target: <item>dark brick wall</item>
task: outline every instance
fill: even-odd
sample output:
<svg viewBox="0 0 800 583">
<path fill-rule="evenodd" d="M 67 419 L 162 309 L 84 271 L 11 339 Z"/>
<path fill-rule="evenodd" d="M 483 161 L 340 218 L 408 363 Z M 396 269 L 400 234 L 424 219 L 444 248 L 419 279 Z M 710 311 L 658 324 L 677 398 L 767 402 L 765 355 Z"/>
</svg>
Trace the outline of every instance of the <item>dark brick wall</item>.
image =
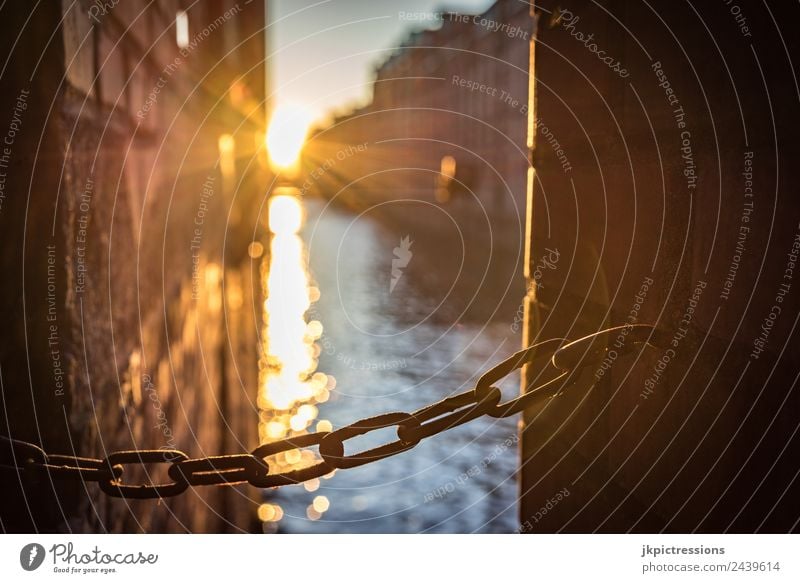
<svg viewBox="0 0 800 583">
<path fill-rule="evenodd" d="M 699 281 L 704 287 L 688 330 L 654 388 L 647 385 L 666 350 L 648 350 L 638 359 L 621 360 L 612 372 L 593 384 L 599 362 L 592 362 L 578 386 L 539 419 L 525 432 L 522 518 L 535 530 L 593 531 L 787 530 L 798 517 L 790 502 L 797 493 L 790 456 L 798 453 L 790 411 L 797 409 L 794 372 L 798 364 L 794 326 L 800 297 L 796 288 L 787 296 L 764 353 L 753 359 L 751 352 L 780 286 L 800 217 L 791 163 L 797 154 L 797 85 L 788 56 L 796 53 L 796 6 L 739 2 L 680 3 L 619 1 L 599 3 L 578 0 L 564 5 L 560 22 L 552 16 L 557 2 L 537 2 L 539 23 L 535 57 L 537 119 L 549 129 L 536 135 L 533 265 L 548 247 L 560 250 L 560 265 L 547 273 L 537 296 L 538 333 L 543 337 L 577 337 L 605 326 L 625 323 L 646 278 L 652 278 L 637 321 L 656 324 L 670 340 L 678 332 Z M 564 486 L 573 492 L 541 521 L 530 520 Z M 742 225 L 749 228 L 737 273 L 725 292 Z M 752 152 L 754 197 L 745 197 L 745 159 Z M 595 49 L 620 62 L 627 76 L 599 60 Z M 748 30 L 740 29 L 731 6 L 745 14 Z M 556 140 L 572 168 L 566 172 L 552 140 Z M 665 77 L 674 93 L 666 93 Z"/>
<path fill-rule="evenodd" d="M 256 399 L 256 322 L 251 305 L 259 291 L 246 284 L 246 243 L 254 231 L 247 210 L 259 197 L 264 171 L 256 144 L 264 126 L 264 4 L 222 0 L 198 3 L 171 0 L 150 3 L 50 2 L 35 6 L 21 3 L 3 9 L 3 56 L 11 56 L 2 75 L 2 134 L 11 122 L 18 94 L 30 91 L 21 127 L 13 145 L 0 215 L 4 280 L 0 301 L 6 333 L 0 343 L 3 395 L 3 433 L 42 444 L 47 451 L 102 457 L 107 450 L 173 446 L 192 455 L 208 455 L 255 445 L 257 413 L 246 405 Z M 4 499 L 3 526 L 7 530 L 225 531 L 253 527 L 255 494 L 240 489 L 198 491 L 173 500 L 129 503 L 99 495 L 96 485 L 56 485 L 46 479 L 28 482 Z M 239 162 L 232 176 L 220 173 L 218 137 L 231 133 Z M 188 11 L 190 44 L 182 49 L 176 44 L 175 15 L 180 9 Z"/>
</svg>

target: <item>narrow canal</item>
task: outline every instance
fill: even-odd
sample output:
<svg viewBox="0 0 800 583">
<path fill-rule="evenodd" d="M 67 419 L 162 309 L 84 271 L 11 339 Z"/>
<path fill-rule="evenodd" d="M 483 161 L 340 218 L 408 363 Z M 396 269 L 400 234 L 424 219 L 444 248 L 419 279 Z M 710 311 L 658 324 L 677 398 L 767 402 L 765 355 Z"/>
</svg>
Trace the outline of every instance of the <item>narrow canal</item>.
<svg viewBox="0 0 800 583">
<path fill-rule="evenodd" d="M 304 432 L 341 427 L 362 418 L 393 411 L 411 411 L 471 387 L 481 372 L 517 349 L 521 340 L 510 322 L 484 325 L 459 321 L 447 313 L 447 287 L 437 294 L 421 291 L 420 283 L 437 263 L 413 245 L 414 233 L 396 234 L 366 215 L 358 216 L 316 200 L 277 196 L 270 201 L 270 252 L 262 271 L 265 295 L 259 381 L 260 439 L 264 442 Z M 428 439 L 407 453 L 299 485 L 267 492 L 258 511 L 265 532 L 308 533 L 359 532 L 511 532 L 517 528 L 517 419 L 485 418 Z M 295 450 L 269 462 L 287 468 L 312 464 L 314 453 Z M 387 438 L 388 429 L 361 437 L 355 447 L 362 449 Z M 517 391 L 518 378 L 511 376 L 502 387 L 506 395 Z"/>
</svg>

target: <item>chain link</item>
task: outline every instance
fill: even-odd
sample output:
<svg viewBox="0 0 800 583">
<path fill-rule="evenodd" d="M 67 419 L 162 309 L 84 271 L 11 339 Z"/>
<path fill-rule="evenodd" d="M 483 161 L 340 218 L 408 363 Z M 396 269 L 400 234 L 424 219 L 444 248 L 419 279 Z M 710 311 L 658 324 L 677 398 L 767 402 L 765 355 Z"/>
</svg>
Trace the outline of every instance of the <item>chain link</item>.
<svg viewBox="0 0 800 583">
<path fill-rule="evenodd" d="M 537 343 L 512 355 L 485 373 L 472 390 L 449 397 L 411 413 L 393 412 L 362 420 L 331 432 L 319 432 L 300 435 L 261 445 L 249 453 L 191 459 L 179 450 L 133 450 L 110 453 L 104 460 L 47 453 L 35 444 L 0 435 L 0 470 L 12 470 L 23 476 L 42 474 L 58 479 L 98 482 L 101 490 L 110 496 L 139 499 L 160 498 L 179 495 L 192 486 L 249 484 L 259 488 L 270 488 L 300 483 L 325 476 L 338 469 L 346 469 L 377 461 L 409 450 L 425 439 L 481 417 L 504 418 L 535 407 L 541 407 L 576 383 L 582 370 L 593 364 L 606 352 L 608 338 L 624 336 L 624 346 L 616 351 L 619 356 L 633 350 L 633 345 L 665 346 L 664 339 L 652 325 L 626 325 L 603 330 L 571 342 L 563 337 Z M 545 379 L 520 396 L 503 403 L 501 392 L 495 385 L 511 373 L 527 365 L 532 365 L 544 358 L 549 359 L 537 377 Z M 272 474 L 265 458 L 292 450 L 317 446 L 321 460 L 310 466 Z M 171 483 L 125 484 L 123 480 L 125 465 L 169 464 L 167 472 Z M 345 455 L 345 442 L 353 437 L 396 426 L 396 439 L 363 452 Z"/>
</svg>

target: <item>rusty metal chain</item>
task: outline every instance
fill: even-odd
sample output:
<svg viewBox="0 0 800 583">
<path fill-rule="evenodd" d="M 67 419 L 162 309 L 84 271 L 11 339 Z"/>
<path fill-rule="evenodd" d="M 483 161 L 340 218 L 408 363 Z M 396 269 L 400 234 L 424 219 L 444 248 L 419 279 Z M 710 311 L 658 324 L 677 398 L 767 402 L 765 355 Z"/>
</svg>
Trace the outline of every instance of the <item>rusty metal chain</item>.
<svg viewBox="0 0 800 583">
<path fill-rule="evenodd" d="M 413 413 L 393 412 L 361 420 L 335 431 L 304 434 L 261 445 L 249 453 L 192 459 L 180 450 L 136 450 L 113 452 L 103 459 L 48 454 L 34 444 L 0 435 L 0 469 L 14 470 L 21 476 L 45 474 L 55 480 L 64 479 L 98 483 L 101 490 L 110 496 L 138 499 L 171 497 L 182 493 L 192 486 L 249 484 L 259 488 L 270 488 L 300 483 L 329 474 L 335 470 L 355 467 L 380 460 L 409 450 L 425 439 L 483 416 L 505 418 L 530 408 L 544 405 L 577 381 L 577 372 L 594 363 L 607 349 L 609 337 L 622 336 L 624 346 L 616 352 L 622 355 L 638 343 L 664 347 L 657 329 L 648 325 L 627 325 L 606 329 L 573 341 L 561 338 L 539 342 L 510 356 L 481 376 L 474 388 L 420 409 Z M 543 357 L 548 356 L 553 376 L 535 388 L 518 397 L 501 403 L 502 395 L 495 385 L 509 374 Z M 273 474 L 264 458 L 291 450 L 317 446 L 321 460 L 311 466 Z M 168 464 L 169 483 L 126 484 L 123 480 L 125 465 Z M 345 456 L 345 442 L 354 437 L 389 427 L 398 427 L 396 440 L 366 451 Z"/>
</svg>

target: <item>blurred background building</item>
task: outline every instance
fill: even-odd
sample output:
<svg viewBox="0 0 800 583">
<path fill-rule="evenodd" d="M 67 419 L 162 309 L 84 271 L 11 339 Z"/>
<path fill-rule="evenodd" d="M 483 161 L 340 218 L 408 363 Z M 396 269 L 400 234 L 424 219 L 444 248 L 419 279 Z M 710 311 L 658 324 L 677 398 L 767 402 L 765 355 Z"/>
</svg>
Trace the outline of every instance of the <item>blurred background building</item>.
<svg viewBox="0 0 800 583">
<path fill-rule="evenodd" d="M 434 28 L 416 28 L 375 68 L 371 102 L 337 118 L 311 139 L 306 150 L 308 172 L 325 166 L 325 160 L 335 160 L 348 145 L 369 145 L 366 154 L 349 157 L 307 181 L 311 190 L 357 210 L 370 208 L 397 232 L 411 233 L 419 249 L 441 254 L 436 260 L 436 283 L 455 282 L 454 311 L 474 319 L 512 318 L 522 292 L 521 270 L 528 161 L 526 145 L 528 94 L 528 66 L 531 26 L 528 4 L 509 0 L 499 0 L 480 13 L 433 12 Z"/>
</svg>

